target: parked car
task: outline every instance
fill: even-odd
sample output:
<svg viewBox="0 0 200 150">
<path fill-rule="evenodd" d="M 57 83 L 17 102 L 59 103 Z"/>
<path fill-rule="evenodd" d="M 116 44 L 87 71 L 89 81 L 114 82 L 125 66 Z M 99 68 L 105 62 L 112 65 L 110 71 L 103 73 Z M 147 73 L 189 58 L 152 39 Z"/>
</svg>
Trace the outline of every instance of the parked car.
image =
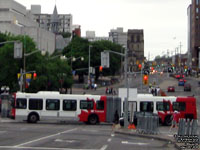
<svg viewBox="0 0 200 150">
<path fill-rule="evenodd" d="M 184 86 L 185 82 L 183 79 L 180 79 L 178 83 L 178 86 Z"/>
<path fill-rule="evenodd" d="M 175 87 L 173 86 L 168 86 L 168 92 L 175 92 Z"/>
<path fill-rule="evenodd" d="M 184 91 L 191 91 L 191 85 L 188 83 L 187 82 L 184 86 Z"/>
</svg>

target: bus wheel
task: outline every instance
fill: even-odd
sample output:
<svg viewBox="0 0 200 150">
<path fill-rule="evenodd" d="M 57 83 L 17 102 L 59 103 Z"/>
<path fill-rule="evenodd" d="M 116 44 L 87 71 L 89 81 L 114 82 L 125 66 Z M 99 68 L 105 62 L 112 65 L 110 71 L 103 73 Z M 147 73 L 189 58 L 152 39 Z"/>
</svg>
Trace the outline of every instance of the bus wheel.
<svg viewBox="0 0 200 150">
<path fill-rule="evenodd" d="M 95 115 L 91 115 L 88 120 L 89 124 L 95 125 L 98 121 L 98 117 Z"/>
<path fill-rule="evenodd" d="M 165 120 L 164 124 L 165 122 L 165 125 L 170 126 L 172 124 L 172 120 L 170 115 L 168 116 L 166 116 Z"/>
<path fill-rule="evenodd" d="M 28 118 L 28 122 L 31 123 L 37 123 L 38 119 L 38 116 L 35 114 L 30 114 Z"/>
</svg>

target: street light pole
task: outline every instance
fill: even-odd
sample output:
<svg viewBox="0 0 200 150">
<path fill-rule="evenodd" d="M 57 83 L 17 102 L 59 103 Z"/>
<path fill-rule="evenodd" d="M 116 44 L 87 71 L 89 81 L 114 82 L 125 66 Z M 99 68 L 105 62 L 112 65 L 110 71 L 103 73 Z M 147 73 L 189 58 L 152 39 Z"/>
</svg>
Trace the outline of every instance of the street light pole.
<svg viewBox="0 0 200 150">
<path fill-rule="evenodd" d="M 125 77 L 125 88 L 127 88 L 127 97 L 125 99 L 125 107 L 124 122 L 124 127 L 127 128 L 128 126 L 128 103 L 129 95 L 128 80 L 127 73 L 128 67 L 128 63 L 127 50 L 129 49 L 125 48 L 125 75 L 124 73 Z"/>
<path fill-rule="evenodd" d="M 88 65 L 88 82 L 90 85 L 90 48 L 93 46 L 89 45 L 89 58 L 88 62 L 89 60 Z"/>
</svg>

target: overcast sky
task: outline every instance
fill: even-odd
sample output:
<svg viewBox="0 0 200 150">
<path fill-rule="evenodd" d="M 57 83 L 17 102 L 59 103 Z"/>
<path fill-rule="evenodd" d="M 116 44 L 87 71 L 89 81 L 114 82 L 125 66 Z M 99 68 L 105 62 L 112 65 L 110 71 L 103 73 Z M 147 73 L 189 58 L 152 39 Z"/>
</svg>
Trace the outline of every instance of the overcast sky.
<svg viewBox="0 0 200 150">
<path fill-rule="evenodd" d="M 95 31 L 97 36 L 108 36 L 108 32 L 112 29 L 116 29 L 118 27 L 123 27 L 125 32 L 129 29 L 144 29 L 144 47 L 145 55 L 148 59 L 148 53 L 150 52 L 152 60 L 155 56 L 160 55 L 167 54 L 167 49 L 171 53 L 177 47 L 182 43 L 181 51 L 184 53 L 187 51 L 187 9 L 192 0 L 15 0 L 25 6 L 29 9 L 31 4 L 40 4 L 42 8 L 42 13 L 47 13 L 52 14 L 56 2 L 58 13 L 61 14 L 72 14 L 73 18 L 73 24 L 77 24 L 81 25 L 81 32 L 82 36 L 85 36 L 85 31 L 90 30 Z"/>
</svg>

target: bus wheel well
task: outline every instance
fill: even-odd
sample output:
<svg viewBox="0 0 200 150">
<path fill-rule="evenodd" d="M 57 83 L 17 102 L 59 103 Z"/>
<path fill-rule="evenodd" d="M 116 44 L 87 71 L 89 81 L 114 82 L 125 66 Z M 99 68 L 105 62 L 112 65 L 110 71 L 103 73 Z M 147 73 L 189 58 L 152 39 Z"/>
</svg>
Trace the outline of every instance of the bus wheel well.
<svg viewBox="0 0 200 150">
<path fill-rule="evenodd" d="M 99 118 L 97 114 L 92 114 L 90 115 L 89 115 L 88 119 L 88 123 L 90 124 L 94 124 L 93 125 L 98 123 L 99 122 Z"/>
<path fill-rule="evenodd" d="M 37 123 L 37 122 L 39 119 L 39 114 L 36 112 L 33 112 L 29 113 L 27 121 L 29 122 L 27 123 Z"/>
</svg>

